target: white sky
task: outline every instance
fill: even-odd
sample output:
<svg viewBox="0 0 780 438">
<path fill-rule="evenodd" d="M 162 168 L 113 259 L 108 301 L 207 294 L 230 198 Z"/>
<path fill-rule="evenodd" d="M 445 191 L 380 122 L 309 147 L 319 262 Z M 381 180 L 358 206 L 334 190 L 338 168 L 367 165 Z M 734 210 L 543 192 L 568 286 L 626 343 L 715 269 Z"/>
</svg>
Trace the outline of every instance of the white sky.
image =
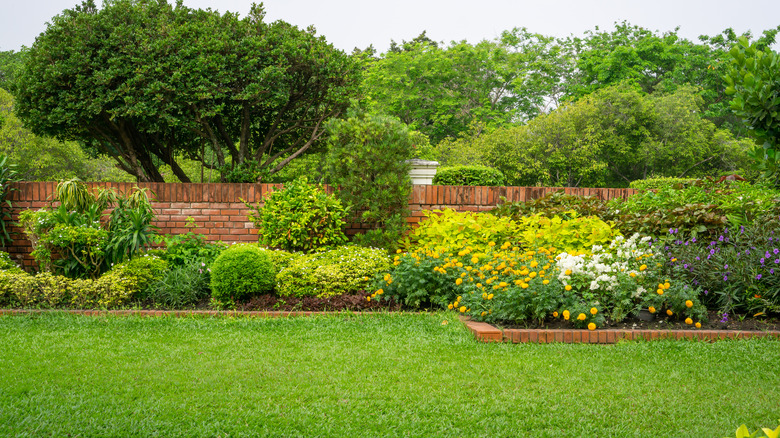
<svg viewBox="0 0 780 438">
<path fill-rule="evenodd" d="M 526 27 L 529 31 L 550 36 L 581 36 L 585 30 L 591 30 L 598 26 L 603 30 L 612 30 L 614 22 L 624 21 L 656 31 L 668 31 L 680 26 L 680 36 L 695 41 L 700 34 L 716 35 L 729 26 L 739 34 L 750 29 L 757 36 L 764 30 L 780 26 L 780 0 L 603 0 L 399 0 L 387 1 L 365 0 L 266 0 L 264 4 L 270 21 L 281 19 L 304 28 L 312 25 L 336 47 L 349 52 L 355 47 L 364 48 L 371 44 L 380 52 L 386 51 L 392 38 L 398 42 L 412 39 L 424 30 L 431 39 L 447 42 L 465 39 L 472 43 L 498 36 L 502 31 L 517 27 Z M 31 46 L 37 35 L 45 30 L 47 21 L 65 9 L 80 4 L 80 0 L 0 0 L 0 50 L 18 50 L 23 46 Z M 244 16 L 249 10 L 250 0 L 183 0 L 187 6 L 237 12 Z"/>
</svg>

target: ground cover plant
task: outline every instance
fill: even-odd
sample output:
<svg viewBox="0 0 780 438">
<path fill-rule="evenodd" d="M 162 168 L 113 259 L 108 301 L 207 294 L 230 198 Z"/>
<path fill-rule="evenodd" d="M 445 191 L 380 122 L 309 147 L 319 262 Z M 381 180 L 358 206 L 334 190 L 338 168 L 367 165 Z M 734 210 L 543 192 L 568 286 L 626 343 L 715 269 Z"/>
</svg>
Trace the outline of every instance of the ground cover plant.
<svg viewBox="0 0 780 438">
<path fill-rule="evenodd" d="M 741 424 L 754 429 L 777 426 L 778 370 L 765 362 L 780 355 L 780 344 L 775 340 L 757 339 L 711 343 L 687 341 L 626 342 L 611 346 L 552 344 L 481 344 L 450 314 L 377 314 L 372 316 L 344 314 L 323 317 L 282 319 L 85 317 L 56 314 L 0 318 L 0 434 L 7 436 L 62 436 L 66 435 L 145 436 L 463 436 L 515 437 L 520 436 L 729 436 Z M 741 385 L 723 384 L 737 379 Z"/>
</svg>

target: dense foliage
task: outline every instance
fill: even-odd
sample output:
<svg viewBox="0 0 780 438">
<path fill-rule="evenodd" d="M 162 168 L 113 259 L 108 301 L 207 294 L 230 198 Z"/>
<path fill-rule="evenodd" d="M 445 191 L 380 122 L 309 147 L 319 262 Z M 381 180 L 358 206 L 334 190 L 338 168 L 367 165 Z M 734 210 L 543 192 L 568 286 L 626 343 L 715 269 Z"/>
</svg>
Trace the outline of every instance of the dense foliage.
<svg viewBox="0 0 780 438">
<path fill-rule="evenodd" d="M 251 210 L 248 217 L 259 230 L 259 241 L 262 245 L 281 250 L 311 252 L 344 244 L 347 240 L 343 230 L 345 224 L 344 219 L 346 212 L 340 201 L 334 196 L 326 193 L 321 186 L 308 184 L 306 178 L 300 178 L 286 184 L 282 190 L 272 192 L 265 197 L 263 206 L 252 207 L 249 203 L 245 203 Z"/>
<path fill-rule="evenodd" d="M 506 180 L 501 172 L 495 169 L 484 166 L 455 166 L 438 168 L 433 180 L 433 185 L 452 185 L 475 186 L 500 186 L 505 185 Z"/>
<path fill-rule="evenodd" d="M 24 56 L 24 62 L 15 79 L 24 86 L 14 87 L 17 114 L 34 133 L 82 141 L 115 158 L 118 166 L 141 181 L 164 181 L 157 165 L 165 163 L 182 183 L 190 180 L 176 159 L 178 153 L 206 162 L 205 148 L 211 149 L 215 162 L 208 161 L 207 166 L 238 166 L 251 159 L 274 174 L 294 158 L 310 149 L 324 132 L 322 123 L 344 111 L 355 92 L 359 70 L 357 64 L 344 53 L 335 49 L 311 29 L 304 31 L 282 21 L 267 23 L 262 6 L 253 6 L 247 16 L 240 20 L 237 14 L 169 5 L 167 1 L 141 0 L 111 0 L 98 9 L 92 0 L 56 16 Z"/>
<path fill-rule="evenodd" d="M 360 245 L 390 248 L 406 231 L 406 218 L 409 214 L 408 202 L 412 187 L 409 172 L 410 166 L 407 161 L 413 157 L 415 148 L 421 143 L 426 144 L 427 140 L 394 118 L 362 114 L 353 116 L 345 120 L 333 120 L 327 125 L 330 133 L 325 172 L 328 182 L 338 189 L 338 197 L 349 209 L 350 222 L 366 224 L 369 228 L 365 233 L 355 236 L 354 241 Z"/>
<path fill-rule="evenodd" d="M 271 292 L 275 285 L 275 268 L 268 253 L 254 245 L 235 245 L 223 251 L 211 265 L 211 278 L 210 283 L 212 298 L 217 307 L 228 307 L 239 301 L 256 294 Z"/>
</svg>

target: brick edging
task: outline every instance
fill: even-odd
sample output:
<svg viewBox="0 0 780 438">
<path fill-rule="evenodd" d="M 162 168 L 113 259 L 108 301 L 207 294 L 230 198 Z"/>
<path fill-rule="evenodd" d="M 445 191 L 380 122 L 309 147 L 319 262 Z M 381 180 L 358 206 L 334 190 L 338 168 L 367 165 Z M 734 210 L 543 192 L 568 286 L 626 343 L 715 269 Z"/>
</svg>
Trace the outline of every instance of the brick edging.
<svg viewBox="0 0 780 438">
<path fill-rule="evenodd" d="M 780 331 L 763 331 L 709 330 L 638 330 L 616 329 L 589 330 L 573 329 L 506 329 L 502 330 L 492 325 L 463 318 L 464 323 L 477 339 L 486 342 L 537 343 L 571 343 L 614 344 L 621 340 L 693 339 L 697 340 L 712 341 L 724 339 L 744 339 L 758 337 L 772 337 L 780 339 Z"/>
<path fill-rule="evenodd" d="M 315 311 L 235 311 L 229 310 L 225 311 L 213 310 L 85 310 L 63 309 L 0 309 L 0 316 L 9 315 L 21 315 L 55 313 L 66 313 L 75 315 L 94 316 L 134 316 L 157 317 L 259 317 L 263 318 L 284 317 L 309 316 L 320 315 L 331 315 L 339 312 Z M 373 313 L 371 312 L 350 312 L 353 313 Z M 351 313 L 347 311 L 341 313 Z"/>
</svg>

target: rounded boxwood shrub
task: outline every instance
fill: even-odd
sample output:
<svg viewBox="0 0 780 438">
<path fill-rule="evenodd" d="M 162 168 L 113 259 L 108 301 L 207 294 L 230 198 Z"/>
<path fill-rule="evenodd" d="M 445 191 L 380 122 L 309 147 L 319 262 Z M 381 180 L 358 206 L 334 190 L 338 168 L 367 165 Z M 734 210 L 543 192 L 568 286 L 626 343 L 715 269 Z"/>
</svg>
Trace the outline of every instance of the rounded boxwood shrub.
<svg viewBox="0 0 780 438">
<path fill-rule="evenodd" d="M 233 245 L 220 254 L 211 266 L 211 284 L 212 299 L 220 305 L 228 305 L 238 300 L 244 299 L 251 295 L 272 292 L 275 282 L 275 268 L 271 258 L 266 251 L 255 245 Z"/>
<path fill-rule="evenodd" d="M 433 181 L 433 185 L 452 185 L 475 186 L 503 186 L 506 182 L 504 175 L 499 170 L 484 166 L 455 166 L 451 167 L 445 167 L 438 169 Z"/>
<path fill-rule="evenodd" d="M 294 296 L 298 297 L 313 296 L 323 298 L 366 289 L 369 285 L 371 279 L 378 273 L 388 270 L 392 264 L 385 250 L 355 246 L 344 246 L 339 248 L 323 252 L 307 255 L 295 260 L 277 275 L 278 294 L 282 296 Z"/>
<path fill-rule="evenodd" d="M 273 192 L 266 197 L 264 205 L 255 207 L 245 202 L 246 207 L 253 209 L 247 216 L 259 230 L 259 243 L 267 247 L 291 251 L 315 252 L 320 249 L 334 247 L 348 242 L 344 232 L 346 210 L 337 198 L 326 193 L 321 186 L 308 184 L 306 178 L 301 178 L 286 184 L 282 190 Z"/>
</svg>

